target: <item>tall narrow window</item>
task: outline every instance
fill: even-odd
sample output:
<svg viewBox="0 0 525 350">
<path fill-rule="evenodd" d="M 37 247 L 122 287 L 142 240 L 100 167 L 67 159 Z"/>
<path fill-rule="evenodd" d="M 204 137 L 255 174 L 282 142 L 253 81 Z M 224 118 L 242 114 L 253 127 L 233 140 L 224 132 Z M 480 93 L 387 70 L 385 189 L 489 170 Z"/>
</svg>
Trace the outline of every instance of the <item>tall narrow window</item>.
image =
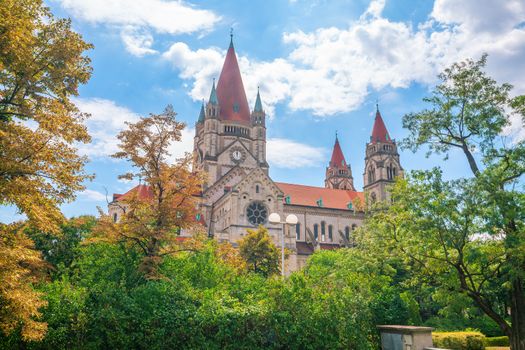
<svg viewBox="0 0 525 350">
<path fill-rule="evenodd" d="M 296 240 L 300 240 L 301 236 L 300 233 L 301 225 L 302 224 L 298 223 L 295 225 L 296 231 Z"/>
<path fill-rule="evenodd" d="M 322 221 L 321 224 L 321 241 L 325 242 L 325 237 L 326 225 L 324 221 Z"/>
<path fill-rule="evenodd" d="M 259 193 L 259 185 L 256 185 L 255 189 L 256 187 L 256 193 Z"/>
<path fill-rule="evenodd" d="M 334 241 L 333 240 L 333 227 L 334 226 L 330 225 L 328 227 L 328 237 L 330 242 Z"/>
<path fill-rule="evenodd" d="M 376 194 L 377 193 L 373 192 L 371 194 L 371 203 L 374 204 L 376 202 L 377 198 Z"/>
<path fill-rule="evenodd" d="M 314 237 L 317 241 L 318 240 L 319 232 L 319 226 L 318 224 L 314 224 Z"/>
<path fill-rule="evenodd" d="M 350 240 L 350 228 L 351 227 L 347 226 L 345 228 L 345 238 L 348 240 Z"/>
<path fill-rule="evenodd" d="M 113 215 L 113 221 L 116 223 L 118 220 L 118 215 L 119 214 L 115 213 Z"/>
</svg>

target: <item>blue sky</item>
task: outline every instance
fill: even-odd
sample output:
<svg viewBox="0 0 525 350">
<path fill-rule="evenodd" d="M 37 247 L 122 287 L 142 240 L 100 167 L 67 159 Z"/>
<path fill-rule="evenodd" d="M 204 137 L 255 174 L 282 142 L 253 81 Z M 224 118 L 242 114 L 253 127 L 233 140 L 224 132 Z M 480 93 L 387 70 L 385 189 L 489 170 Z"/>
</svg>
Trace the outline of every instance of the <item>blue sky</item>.
<svg viewBox="0 0 525 350">
<path fill-rule="evenodd" d="M 180 119 L 189 125 L 181 143 L 173 146 L 174 157 L 191 150 L 195 122 L 198 116 L 201 100 L 209 96 L 212 79 L 218 77 L 229 42 L 229 28 L 233 28 L 235 45 L 248 98 L 252 107 L 258 85 L 268 117 L 267 128 L 270 175 L 276 181 L 322 186 L 336 130 L 347 161 L 351 164 L 356 187 L 361 190 L 365 146 L 371 132 L 377 99 L 391 137 L 400 140 L 407 135 L 401 124 L 402 115 L 423 109 L 422 99 L 436 82 L 436 75 L 450 63 L 470 57 L 479 58 L 483 52 L 489 53 L 488 72 L 497 79 L 515 84 L 514 94 L 525 94 L 525 5 L 522 0 L 380 0 L 326 1 L 322 0 L 226 1 L 114 0 L 45 0 L 55 16 L 72 18 L 74 29 L 96 47 L 89 52 L 94 70 L 90 82 L 81 88 L 76 102 L 80 109 L 93 115 L 87 124 L 93 137 L 93 144 L 80 146 L 80 151 L 91 159 L 86 169 L 97 176 L 73 202 L 62 206 L 65 215 L 95 214 L 97 205 L 105 208 L 105 193 L 123 193 L 135 184 L 117 181 L 117 176 L 128 169 L 128 164 L 108 157 L 117 149 L 116 135 L 123 127 L 125 121 L 133 121 L 143 115 L 161 112 L 168 103 L 173 105 Z M 401 161 L 405 170 L 426 169 L 442 164 L 448 177 L 470 175 L 461 153 L 453 152 L 445 163 L 441 157 L 426 158 L 424 150 L 416 154 L 401 150 Z M 525 137 L 521 124 L 517 121 L 504 131 L 506 136 L 514 140 Z M 0 221 L 10 221 L 16 217 L 14 208 L 1 207 Z"/>
</svg>

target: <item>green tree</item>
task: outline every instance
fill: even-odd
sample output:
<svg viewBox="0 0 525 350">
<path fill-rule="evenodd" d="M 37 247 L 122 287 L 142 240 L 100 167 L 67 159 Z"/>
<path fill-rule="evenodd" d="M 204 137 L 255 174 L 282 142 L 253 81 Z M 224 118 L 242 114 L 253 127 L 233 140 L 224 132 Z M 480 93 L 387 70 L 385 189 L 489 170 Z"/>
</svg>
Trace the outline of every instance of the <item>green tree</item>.
<svg viewBox="0 0 525 350">
<path fill-rule="evenodd" d="M 277 273 L 280 271 L 279 264 L 279 251 L 269 235 L 267 229 L 260 225 L 257 230 L 247 230 L 248 234 L 239 243 L 239 248 L 241 256 L 246 260 L 248 270 L 249 270 L 267 277 Z"/>
<path fill-rule="evenodd" d="M 34 241 L 36 249 L 40 251 L 45 261 L 51 264 L 56 268 L 68 268 L 74 260 L 78 253 L 78 248 L 82 241 L 88 237 L 91 233 L 93 228 L 96 224 L 96 218 L 92 216 L 81 216 L 66 220 L 61 226 L 59 233 L 44 232 L 35 228 L 30 228 L 26 230 L 26 234 Z"/>
<path fill-rule="evenodd" d="M 405 180 L 399 180 L 392 189 L 393 204 L 389 210 L 378 212 L 368 225 L 368 231 L 387 242 L 414 263 L 420 275 L 432 274 L 438 279 L 441 288 L 467 296 L 487 315 L 497 323 L 503 333 L 510 337 L 512 349 L 525 349 L 525 235 L 525 195 L 518 189 L 525 170 L 525 142 L 501 142 L 503 128 L 509 124 L 512 117 L 525 118 L 525 96 L 510 97 L 511 86 L 507 84 L 500 85 L 483 71 L 486 61 L 485 55 L 478 62 L 470 60 L 452 65 L 439 76 L 442 82 L 433 91 L 432 96 L 423 99 L 430 104 L 430 108 L 404 116 L 403 123 L 411 134 L 402 143 L 414 151 L 426 145 L 430 153 L 447 154 L 456 148 L 464 154 L 466 162 L 472 171 L 473 177 L 445 181 L 440 170 L 414 173 Z M 507 306 L 510 310 L 510 325 L 507 321 Z"/>
</svg>

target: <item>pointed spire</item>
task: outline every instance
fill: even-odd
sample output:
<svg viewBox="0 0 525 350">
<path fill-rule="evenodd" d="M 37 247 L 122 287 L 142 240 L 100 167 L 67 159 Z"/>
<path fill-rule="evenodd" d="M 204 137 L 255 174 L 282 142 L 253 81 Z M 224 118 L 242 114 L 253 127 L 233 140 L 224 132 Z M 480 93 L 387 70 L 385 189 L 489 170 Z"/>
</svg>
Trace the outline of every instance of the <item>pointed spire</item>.
<svg viewBox="0 0 525 350">
<path fill-rule="evenodd" d="M 230 43 L 229 48 L 233 48 L 233 27 L 231 27 L 230 30 Z"/>
<path fill-rule="evenodd" d="M 214 104 L 212 105 L 216 105 L 218 104 L 217 91 L 216 93 L 215 82 L 215 78 L 213 78 L 213 83 L 212 88 L 209 99 L 209 103 Z"/>
<path fill-rule="evenodd" d="M 233 34 L 231 34 L 230 46 L 228 49 L 217 86 L 217 95 L 221 110 L 220 113 L 222 119 L 225 120 L 234 121 L 247 124 L 251 123 L 250 111 L 243 84 L 233 43 Z"/>
<path fill-rule="evenodd" d="M 338 139 L 337 133 L 336 131 L 336 136 L 335 143 L 333 149 L 332 156 L 330 162 L 330 166 L 335 167 L 343 167 L 347 165 L 346 161 L 340 146 Z"/>
<path fill-rule="evenodd" d="M 372 143 L 381 142 L 392 142 L 387 130 L 380 112 L 378 106 L 377 102 L 376 104 L 376 114 L 373 128 L 371 137 L 371 141 Z"/>
<path fill-rule="evenodd" d="M 198 123 L 203 123 L 205 118 L 204 101 L 202 101 L 202 103 L 199 116 L 198 121 Z"/>
<path fill-rule="evenodd" d="M 263 112 L 262 104 L 260 96 L 259 88 L 258 86 L 256 101 L 255 103 L 254 112 Z"/>
</svg>

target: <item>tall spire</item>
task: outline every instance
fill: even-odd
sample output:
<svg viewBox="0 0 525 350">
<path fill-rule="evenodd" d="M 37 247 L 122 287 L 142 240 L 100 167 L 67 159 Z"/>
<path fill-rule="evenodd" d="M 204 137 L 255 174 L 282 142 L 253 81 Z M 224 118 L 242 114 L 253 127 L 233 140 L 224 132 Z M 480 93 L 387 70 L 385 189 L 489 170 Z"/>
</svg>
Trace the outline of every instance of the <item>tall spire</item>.
<svg viewBox="0 0 525 350">
<path fill-rule="evenodd" d="M 332 156 L 330 162 L 330 166 L 333 167 L 345 167 L 347 164 L 344 156 L 339 143 L 337 135 L 337 131 L 336 133 L 336 137 L 335 142 L 333 149 Z"/>
<path fill-rule="evenodd" d="M 209 99 L 209 103 L 214 104 L 212 105 L 216 105 L 218 104 L 218 100 L 215 85 L 215 78 L 213 78 L 213 83 L 212 88 Z"/>
<path fill-rule="evenodd" d="M 254 110 L 254 112 L 263 112 L 262 104 L 260 96 L 259 87 L 258 87 L 257 91 L 257 95 Z"/>
<path fill-rule="evenodd" d="M 376 114 L 374 124 L 372 131 L 371 140 L 372 143 L 381 142 L 385 143 L 388 142 L 392 142 L 385 125 L 378 107 L 378 105 L 376 102 Z"/>
<path fill-rule="evenodd" d="M 198 123 L 203 123 L 205 118 L 204 102 L 203 100 L 201 107 L 199 116 L 198 121 Z"/>
<path fill-rule="evenodd" d="M 217 95 L 220 108 L 220 116 L 223 120 L 236 121 L 242 123 L 249 124 L 251 123 L 250 112 L 241 76 L 233 43 L 233 34 L 231 34 L 231 40 L 222 69 L 217 86 Z"/>
</svg>

